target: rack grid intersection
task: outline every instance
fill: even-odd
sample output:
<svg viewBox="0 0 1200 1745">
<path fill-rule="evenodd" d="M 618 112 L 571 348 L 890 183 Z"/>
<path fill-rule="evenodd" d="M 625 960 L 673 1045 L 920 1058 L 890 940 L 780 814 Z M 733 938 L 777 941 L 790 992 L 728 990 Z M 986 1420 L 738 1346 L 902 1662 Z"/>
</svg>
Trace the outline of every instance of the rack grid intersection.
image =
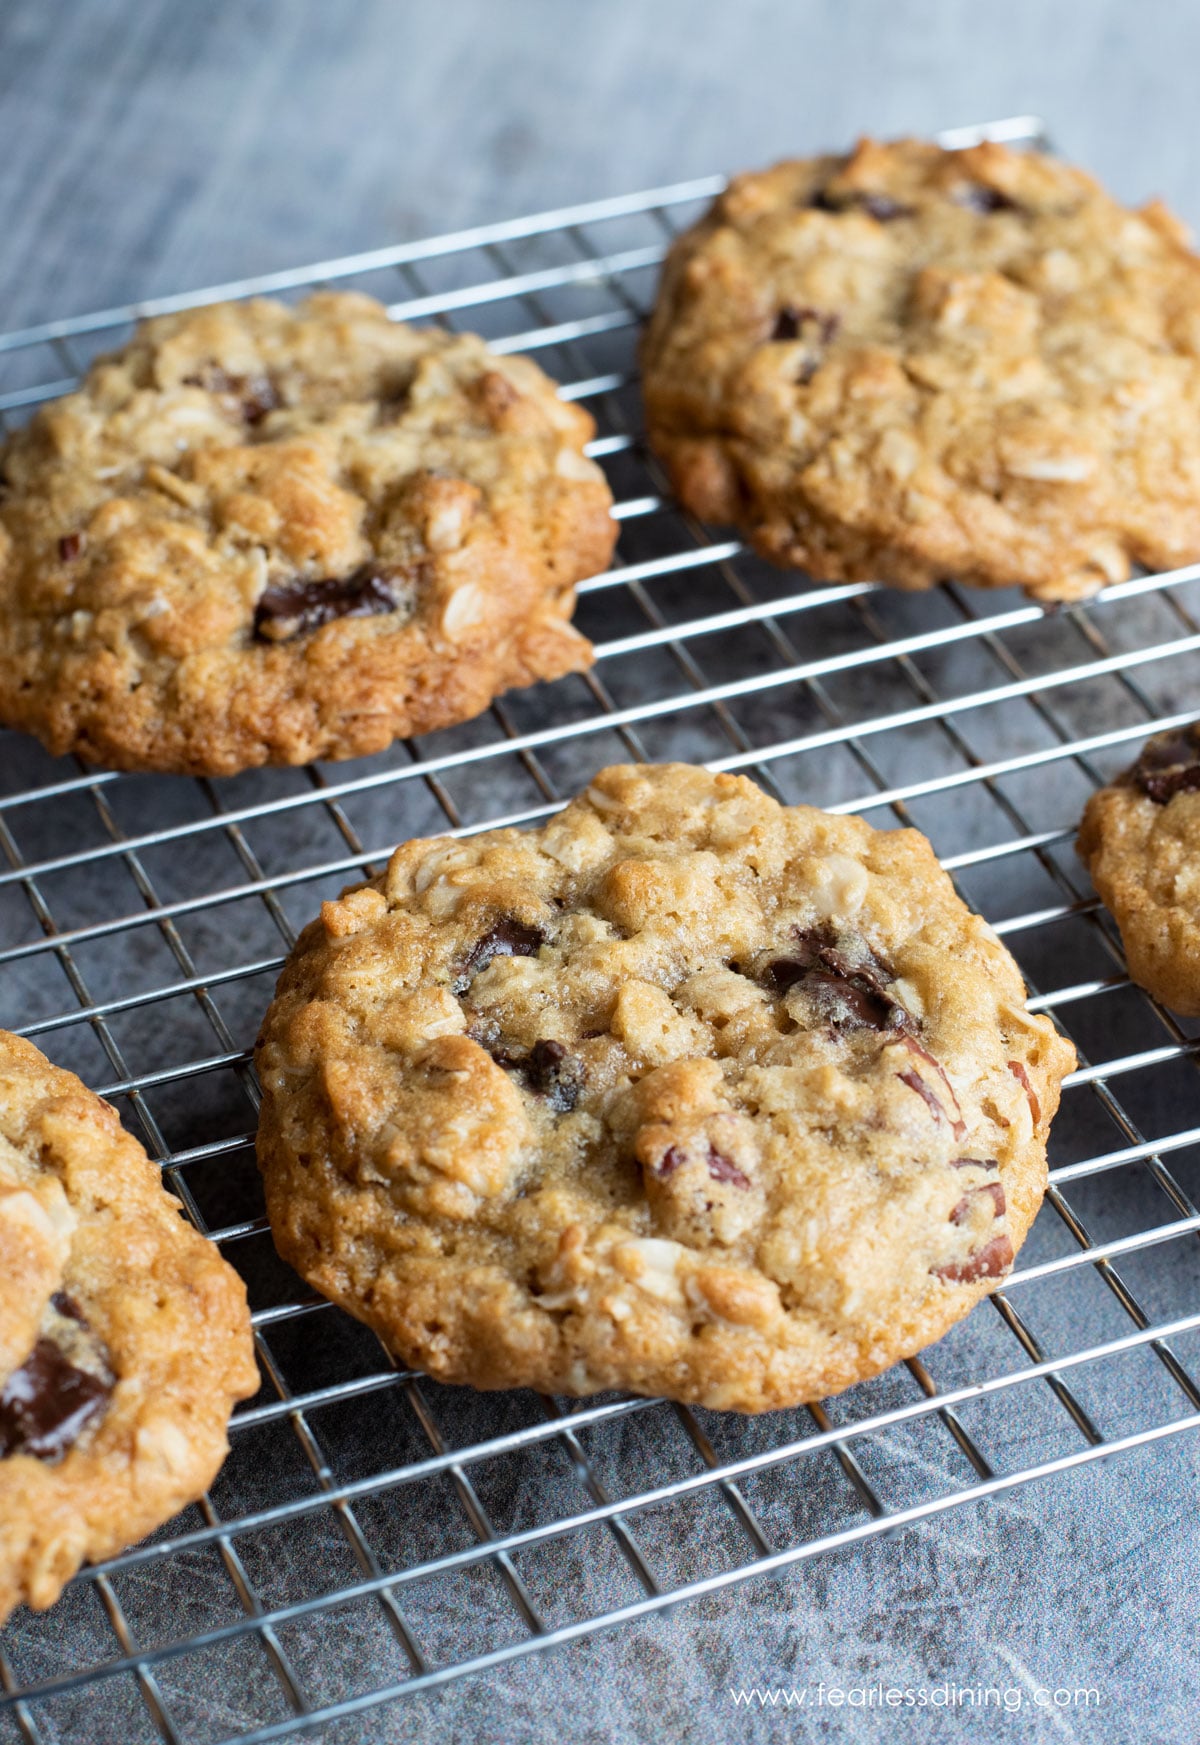
<svg viewBox="0 0 1200 1745">
<path fill-rule="evenodd" d="M 300 1734 L 514 1660 L 934 1519 L 949 1510 L 1200 1429 L 1199 1125 L 1193 1122 L 1197 1035 L 1129 984 L 1116 935 L 1072 854 L 1081 803 L 1149 731 L 1185 721 L 1200 669 L 1200 567 L 1137 578 L 1060 612 L 952 586 L 912 596 L 865 584 L 818 588 L 709 533 L 674 506 L 640 433 L 633 349 L 665 246 L 723 184 L 713 177 L 0 336 L 0 417 L 12 422 L 71 384 L 142 315 L 229 297 L 353 284 L 384 298 L 394 315 L 474 327 L 502 351 L 531 351 L 598 420 L 591 451 L 609 470 L 622 528 L 615 568 L 582 586 L 579 619 L 598 647 L 593 672 L 499 700 L 482 719 L 354 764 L 257 773 L 220 783 L 125 777 L 51 760 L 29 741 L 0 732 L 0 1023 L 21 1031 L 116 1102 L 195 1221 L 248 1279 L 264 1387 L 234 1418 L 231 1459 L 208 1498 L 140 1546 L 82 1573 L 50 1615 L 17 1614 L 0 1640 L 0 1742 L 114 1737 L 259 1742 Z M 252 1153 L 257 1094 L 248 1052 L 275 974 L 306 916 L 405 837 L 545 818 L 606 761 L 679 756 L 749 773 L 774 795 L 924 829 L 966 898 L 991 921 L 1020 962 L 1037 1008 L 1051 1012 L 1080 1050 L 1053 1137 L 1050 1195 L 1012 1278 L 932 1352 L 825 1404 L 750 1421 L 634 1398 L 562 1401 L 444 1389 L 398 1367 L 366 1331 L 311 1296 L 272 1256 Z M 942 136 L 952 146 L 986 135 L 1045 146 L 1041 124 L 1027 117 Z"/>
</svg>

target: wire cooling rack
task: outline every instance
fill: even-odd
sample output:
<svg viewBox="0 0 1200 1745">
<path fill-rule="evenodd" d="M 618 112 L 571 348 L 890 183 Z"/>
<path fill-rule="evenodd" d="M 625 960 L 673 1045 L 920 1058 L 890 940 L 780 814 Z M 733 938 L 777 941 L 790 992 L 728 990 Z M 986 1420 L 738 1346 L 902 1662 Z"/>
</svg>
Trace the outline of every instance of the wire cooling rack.
<svg viewBox="0 0 1200 1745">
<path fill-rule="evenodd" d="M 17 1614 L 0 1640 L 0 1741 L 275 1740 L 395 1702 L 402 1713 L 433 1687 L 658 1611 L 1200 1425 L 1196 1038 L 1128 983 L 1116 936 L 1071 851 L 1082 802 L 1150 730 L 1191 718 L 1200 670 L 1200 567 L 1131 579 L 1082 606 L 1049 612 L 1012 594 L 812 586 L 700 528 L 672 503 L 639 434 L 633 346 L 666 242 L 722 185 L 711 178 L 0 337 L 0 408 L 6 418 L 70 386 L 91 355 L 121 342 L 135 317 L 223 297 L 351 283 L 388 300 L 394 314 L 482 330 L 499 351 L 530 351 L 595 414 L 622 526 L 617 565 L 581 588 L 580 622 L 598 644 L 593 672 L 503 698 L 480 720 L 361 762 L 208 782 L 124 777 L 52 761 L 24 737 L 0 735 L 0 1016 L 116 1102 L 196 1221 L 249 1281 L 264 1386 L 234 1418 L 231 1457 L 208 1498 L 143 1544 L 80 1576 L 50 1615 Z M 378 865 L 397 839 L 544 818 L 606 761 L 679 757 L 748 772 L 772 793 L 925 830 L 961 888 L 1018 956 L 1038 1009 L 1051 1012 L 1080 1049 L 1055 1129 L 1049 1199 L 1012 1277 L 930 1353 L 822 1405 L 750 1420 L 620 1396 L 573 1402 L 447 1389 L 395 1366 L 368 1332 L 310 1295 L 272 1254 L 251 1146 L 257 1099 L 248 1051 L 282 957 L 321 899 Z M 953 145 L 986 135 L 1045 145 L 1039 123 L 1026 118 L 943 137 Z"/>
</svg>

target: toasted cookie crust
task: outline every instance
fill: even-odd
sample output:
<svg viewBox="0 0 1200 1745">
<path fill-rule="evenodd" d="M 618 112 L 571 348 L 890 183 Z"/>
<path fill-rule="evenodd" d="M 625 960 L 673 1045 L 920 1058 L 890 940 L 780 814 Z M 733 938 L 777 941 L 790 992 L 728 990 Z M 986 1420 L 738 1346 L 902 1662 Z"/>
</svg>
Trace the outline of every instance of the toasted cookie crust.
<svg viewBox="0 0 1200 1745">
<path fill-rule="evenodd" d="M 114 1110 L 23 1040 L 0 1030 L 0 1623 L 21 1600 L 40 1610 L 52 1604 L 81 1563 L 113 1554 L 166 1520 L 204 1491 L 227 1453 L 226 1429 L 233 1403 L 255 1392 L 258 1383 L 244 1286 L 214 1247 L 183 1221 L 142 1148 L 122 1130 Z"/>
<path fill-rule="evenodd" d="M 785 1406 L 843 1388 L 935 1340 L 1006 1273 L 1045 1191 L 1045 1135 L 1074 1052 L 1045 1018 L 1029 1015 L 1019 971 L 987 925 L 965 908 L 918 832 L 879 833 L 859 819 L 779 806 L 747 779 L 672 765 L 612 767 L 544 828 L 405 843 L 382 876 L 326 904 L 286 964 L 256 1050 L 265 1097 L 257 1143 L 278 1250 L 318 1289 L 375 1328 L 398 1355 L 445 1380 L 580 1394 L 613 1387 L 748 1411 Z"/>
<path fill-rule="evenodd" d="M 1132 766 L 1115 782 L 1091 795 L 1083 815 L 1076 847 L 1100 896 L 1118 923 L 1131 978 L 1169 1008 L 1186 1016 L 1200 1016 L 1200 722 L 1150 738 Z"/>
<path fill-rule="evenodd" d="M 886 145 L 865 139 L 847 156 L 792 161 L 734 179 L 707 215 L 672 246 L 642 352 L 649 433 L 685 505 L 707 520 L 739 523 L 760 553 L 825 580 L 870 579 L 921 589 L 947 577 L 984 587 L 1018 584 L 1040 600 L 1075 600 L 1129 575 L 1131 562 L 1164 569 L 1200 558 L 1200 265 L 1180 224 L 1157 202 L 1133 213 L 1077 168 L 990 142 L 954 153 L 910 138 Z"/>
<path fill-rule="evenodd" d="M 264 300 L 199 309 L 146 322 L 123 351 L 94 363 L 80 391 L 42 409 L 0 454 L 0 721 L 36 733 L 50 750 L 125 769 L 225 774 L 258 765 L 355 756 L 479 713 L 499 691 L 587 667 L 591 649 L 569 623 L 577 580 L 607 566 L 615 536 L 606 481 L 582 450 L 594 427 L 528 359 L 492 356 L 479 338 L 396 325 L 372 298 L 327 292 L 294 309 Z"/>
</svg>

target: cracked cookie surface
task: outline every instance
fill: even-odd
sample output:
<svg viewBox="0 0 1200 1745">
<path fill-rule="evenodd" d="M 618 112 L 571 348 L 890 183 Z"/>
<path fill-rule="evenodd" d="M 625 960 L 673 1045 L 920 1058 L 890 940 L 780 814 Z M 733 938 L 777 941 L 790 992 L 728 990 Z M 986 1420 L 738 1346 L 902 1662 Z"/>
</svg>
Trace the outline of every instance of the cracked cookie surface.
<svg viewBox="0 0 1200 1745">
<path fill-rule="evenodd" d="M 950 577 L 981 586 L 1019 585 L 1041 600 L 1077 599 L 1128 576 L 1133 563 L 1164 569 L 1200 558 L 1200 266 L 1182 227 L 1158 201 L 1136 212 L 1122 207 L 1079 169 L 991 142 L 954 152 L 912 139 L 886 144 L 863 139 L 850 154 L 793 161 L 735 178 L 707 215 L 672 246 L 642 353 L 648 430 L 684 504 L 706 520 L 739 523 L 759 552 L 825 580 L 878 580 L 917 589 Z"/>
<path fill-rule="evenodd" d="M 316 1288 L 374 1327 L 399 1357 L 449 1381 L 580 1394 L 613 1387 L 754 1412 L 814 1398 L 874 1373 L 937 1338 L 1006 1273 L 1045 1191 L 1045 1135 L 1074 1052 L 1046 1018 L 1029 1014 L 1018 969 L 985 923 L 962 904 L 922 836 L 775 802 L 745 778 L 671 765 L 612 767 L 544 828 L 407 842 L 383 875 L 325 905 L 286 965 L 256 1049 L 265 1098 L 258 1139 L 269 1213 L 278 1249 Z"/>
<path fill-rule="evenodd" d="M 583 452 L 594 426 L 529 359 L 493 356 L 480 338 L 391 323 L 382 305 L 355 293 L 321 293 L 295 309 L 264 300 L 205 308 L 147 321 L 124 350 L 94 363 L 79 391 L 41 409 L 0 454 L 0 721 L 35 733 L 50 750 L 121 768 L 226 774 L 257 765 L 356 756 L 479 713 L 500 691 L 587 667 L 591 647 L 570 623 L 576 581 L 607 566 L 616 533 L 603 473 Z"/>
<path fill-rule="evenodd" d="M 111 1555 L 168 1519 L 205 1490 L 227 1452 L 226 1429 L 233 1403 L 257 1391 L 258 1381 L 244 1287 L 216 1249 L 183 1221 L 142 1148 L 122 1130 L 115 1111 L 23 1040 L 0 1030 L 0 1623 L 21 1600 L 39 1609 L 49 1606 L 82 1563 Z"/>
<path fill-rule="evenodd" d="M 1081 823 L 1077 847 L 1097 891 L 1117 922 L 1132 979 L 1171 1009 L 1186 1016 L 1200 1016 L 1200 726 L 1200 722 L 1151 737 L 1129 770 L 1089 798 Z"/>
</svg>

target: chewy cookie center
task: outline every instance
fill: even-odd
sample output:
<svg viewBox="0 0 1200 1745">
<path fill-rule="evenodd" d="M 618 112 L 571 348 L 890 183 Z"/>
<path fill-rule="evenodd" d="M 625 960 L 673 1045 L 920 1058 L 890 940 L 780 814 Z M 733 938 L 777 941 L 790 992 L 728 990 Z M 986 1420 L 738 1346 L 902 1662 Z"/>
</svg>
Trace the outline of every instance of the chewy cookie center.
<svg viewBox="0 0 1200 1745">
<path fill-rule="evenodd" d="M 410 1212 L 516 1230 L 569 1203 L 596 1247 L 623 1235 L 677 1246 L 682 1263 L 711 1254 L 767 1274 L 789 1304 L 847 1291 L 862 1255 L 842 1256 L 827 1236 L 843 1222 L 842 1192 L 862 1218 L 914 1223 L 906 1264 L 951 1285 L 999 1276 L 1013 1259 L 993 1123 L 962 1090 L 963 1064 L 953 1062 L 954 1028 L 927 1012 L 919 985 L 900 973 L 908 948 L 902 926 L 892 940 L 868 898 L 875 875 L 846 853 L 779 855 L 765 879 L 717 840 L 689 845 L 629 840 L 613 827 L 586 852 L 560 832 L 516 867 L 494 863 L 485 843 L 412 845 L 412 901 L 437 931 L 433 973 L 446 995 L 404 993 L 405 1050 L 426 1085 L 414 1120 L 386 1112 L 369 1169 Z M 997 1062 L 1002 1097 L 1030 1124 L 1020 1063 Z M 532 1269 L 539 1299 L 558 1273 L 556 1249 Z M 365 892 L 345 900 L 365 912 L 376 900 Z"/>
</svg>

